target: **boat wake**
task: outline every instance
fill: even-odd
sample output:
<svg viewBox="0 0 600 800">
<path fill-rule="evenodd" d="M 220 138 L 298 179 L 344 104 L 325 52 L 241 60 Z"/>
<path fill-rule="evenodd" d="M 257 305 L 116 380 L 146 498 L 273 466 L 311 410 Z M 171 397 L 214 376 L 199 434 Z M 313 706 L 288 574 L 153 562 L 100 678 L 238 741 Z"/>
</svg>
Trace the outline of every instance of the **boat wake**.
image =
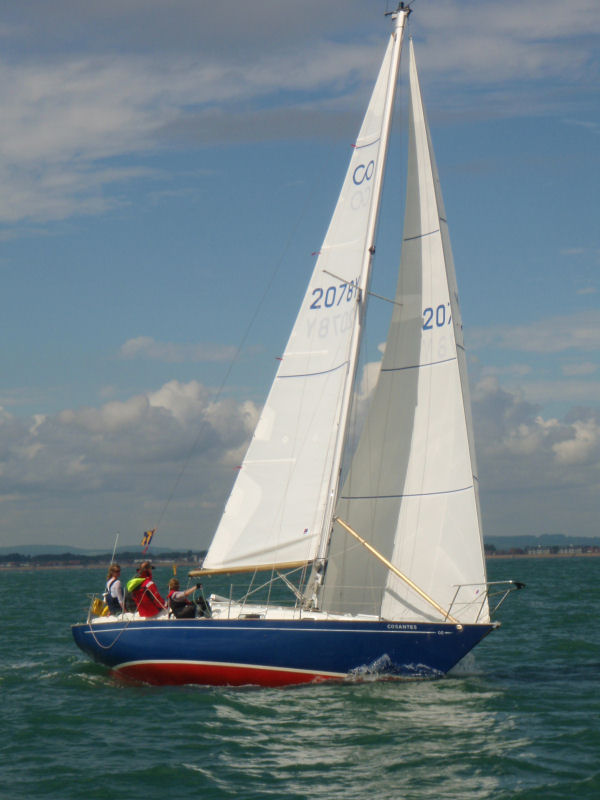
<svg viewBox="0 0 600 800">
<path fill-rule="evenodd" d="M 448 675 L 451 677 L 468 677 L 482 674 L 482 670 L 478 666 L 475 657 L 473 653 L 468 653 L 449 671 Z"/>
<path fill-rule="evenodd" d="M 363 665 L 352 670 L 349 674 L 350 679 L 358 681 L 390 679 L 396 679 L 407 680 L 432 678 L 432 679 L 440 677 L 443 673 L 428 666 L 423 664 L 403 664 L 401 671 L 394 663 L 389 655 L 385 654 L 374 660 L 371 664 Z"/>
</svg>

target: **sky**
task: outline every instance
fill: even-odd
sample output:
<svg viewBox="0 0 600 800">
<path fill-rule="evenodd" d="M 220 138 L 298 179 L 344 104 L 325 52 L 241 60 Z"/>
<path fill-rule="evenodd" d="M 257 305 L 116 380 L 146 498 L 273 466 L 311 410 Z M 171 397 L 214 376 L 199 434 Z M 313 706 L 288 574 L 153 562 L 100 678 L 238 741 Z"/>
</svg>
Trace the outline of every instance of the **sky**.
<svg viewBox="0 0 600 800">
<path fill-rule="evenodd" d="M 386 0 L 168 0 L 54 0 L 0 0 L 0 269 L 4 345 L 0 351 L 0 545 L 45 544 L 111 549 L 117 533 L 121 544 L 137 544 L 146 528 L 157 528 L 156 545 L 202 549 L 208 546 L 276 368 L 329 220 L 390 30 Z M 595 0 L 415 0 L 410 23 L 450 227 L 468 355 L 485 536 L 561 533 L 578 538 L 600 534 L 600 203 L 600 4 Z M 372 290 L 387 296 L 393 292 L 401 239 L 405 90 L 401 90 L 390 155 L 390 174 L 386 181 Z M 383 318 L 370 332 L 365 361 L 376 359 L 386 330 Z"/>
</svg>

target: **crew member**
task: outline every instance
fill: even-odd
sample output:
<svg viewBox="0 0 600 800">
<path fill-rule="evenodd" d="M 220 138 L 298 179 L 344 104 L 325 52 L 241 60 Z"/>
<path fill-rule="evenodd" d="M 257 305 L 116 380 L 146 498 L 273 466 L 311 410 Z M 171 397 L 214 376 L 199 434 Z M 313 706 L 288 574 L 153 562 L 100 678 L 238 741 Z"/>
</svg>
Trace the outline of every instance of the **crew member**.
<svg viewBox="0 0 600 800">
<path fill-rule="evenodd" d="M 171 611 L 176 618 L 193 618 L 196 614 L 196 605 L 186 598 L 199 588 L 199 584 L 191 587 L 185 590 L 180 590 L 180 584 L 177 578 L 170 578 L 169 585 L 169 591 L 167 597 L 168 604 Z"/>
<path fill-rule="evenodd" d="M 132 593 L 139 615 L 143 617 L 153 617 L 161 611 L 167 608 L 167 604 L 160 594 L 153 579 L 152 572 L 153 567 L 150 561 L 143 561 L 138 570 L 139 577 L 143 579 L 141 584 Z"/>
<path fill-rule="evenodd" d="M 124 594 L 120 579 L 121 570 L 120 565 L 116 563 L 112 563 L 109 568 L 107 577 L 107 581 L 104 596 L 110 614 L 115 615 L 122 612 L 124 603 Z"/>
</svg>

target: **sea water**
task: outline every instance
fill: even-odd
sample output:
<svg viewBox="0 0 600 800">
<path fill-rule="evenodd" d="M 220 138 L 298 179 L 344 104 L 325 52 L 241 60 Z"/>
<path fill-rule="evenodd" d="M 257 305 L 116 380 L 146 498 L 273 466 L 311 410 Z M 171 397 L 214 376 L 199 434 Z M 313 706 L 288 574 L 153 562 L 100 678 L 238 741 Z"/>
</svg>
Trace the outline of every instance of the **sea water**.
<svg viewBox="0 0 600 800">
<path fill-rule="evenodd" d="M 225 798 L 295 800 L 311 798 L 377 800 L 553 800 L 596 800 L 600 795 L 600 626 L 598 622 L 600 557 L 493 559 L 489 564 L 489 580 L 514 579 L 526 582 L 526 589 L 510 596 L 498 615 L 503 623 L 448 678 L 432 681 L 381 681 L 313 685 L 284 689 L 179 687 L 156 687 L 120 684 L 102 667 L 91 662 L 74 646 L 69 625 L 85 619 L 89 594 L 103 589 L 105 572 L 88 568 L 0 572 L 2 611 L 0 650 L 1 741 L 0 748 L 0 799 L 7 800 L 102 798 L 134 798 L 170 800 Z M 154 575 L 162 589 L 173 572 L 161 567 Z"/>
</svg>

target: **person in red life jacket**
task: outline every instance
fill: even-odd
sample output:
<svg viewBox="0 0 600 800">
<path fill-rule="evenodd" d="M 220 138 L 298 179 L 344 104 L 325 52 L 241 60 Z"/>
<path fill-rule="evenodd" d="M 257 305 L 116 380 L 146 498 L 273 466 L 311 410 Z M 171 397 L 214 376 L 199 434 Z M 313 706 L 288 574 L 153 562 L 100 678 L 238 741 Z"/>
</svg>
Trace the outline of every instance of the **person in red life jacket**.
<svg viewBox="0 0 600 800">
<path fill-rule="evenodd" d="M 162 610 L 166 609 L 167 605 L 165 601 L 159 593 L 152 576 L 152 564 L 148 561 L 143 561 L 138 570 L 139 577 L 143 579 L 141 584 L 132 593 L 139 615 L 143 617 L 153 617 Z"/>
</svg>

